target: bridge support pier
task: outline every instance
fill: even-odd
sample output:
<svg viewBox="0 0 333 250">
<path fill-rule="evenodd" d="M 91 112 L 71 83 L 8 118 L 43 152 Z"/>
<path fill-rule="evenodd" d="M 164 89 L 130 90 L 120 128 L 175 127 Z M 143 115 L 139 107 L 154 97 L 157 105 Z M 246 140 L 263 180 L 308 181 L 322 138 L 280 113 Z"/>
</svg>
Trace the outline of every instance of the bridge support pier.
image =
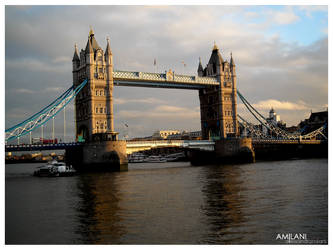
<svg viewBox="0 0 333 250">
<path fill-rule="evenodd" d="M 126 152 L 126 141 L 109 141 L 95 141 L 86 143 L 78 147 L 66 149 L 66 164 L 71 165 L 79 172 L 97 172 L 102 171 L 106 172 L 117 171 L 128 171 L 128 162 Z"/>
<path fill-rule="evenodd" d="M 215 147 L 214 151 L 206 151 L 195 149 L 191 149 L 189 152 L 189 158 L 192 165 L 222 164 L 224 163 L 228 164 L 241 163 L 251 163 L 255 162 L 255 155 L 254 151 L 252 147 L 252 138 L 226 138 L 216 141 L 215 142 Z"/>
<path fill-rule="evenodd" d="M 293 141 L 282 143 L 284 141 L 280 142 L 263 142 L 255 141 L 253 143 L 253 147 L 256 154 L 256 158 L 260 160 L 284 160 L 294 158 L 298 158 L 302 159 L 309 158 L 324 158 L 328 157 L 328 142 L 313 143 L 305 141 L 301 142 Z"/>
<path fill-rule="evenodd" d="M 230 162 L 231 163 L 251 163 L 255 162 L 255 153 L 252 147 L 252 139 L 250 138 L 224 138 L 226 139 L 222 139 L 215 142 L 215 156 L 218 163 Z"/>
</svg>

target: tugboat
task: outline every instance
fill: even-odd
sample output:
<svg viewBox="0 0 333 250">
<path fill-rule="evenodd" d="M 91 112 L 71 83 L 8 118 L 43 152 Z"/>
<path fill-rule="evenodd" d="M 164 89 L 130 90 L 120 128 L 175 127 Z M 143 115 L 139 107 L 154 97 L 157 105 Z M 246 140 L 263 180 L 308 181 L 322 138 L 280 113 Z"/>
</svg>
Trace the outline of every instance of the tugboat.
<svg viewBox="0 0 333 250">
<path fill-rule="evenodd" d="M 56 161 L 57 160 L 54 160 L 50 162 L 34 171 L 34 176 L 43 177 L 51 177 L 68 176 L 72 176 L 77 172 L 70 166 L 66 166 L 65 163 Z"/>
</svg>

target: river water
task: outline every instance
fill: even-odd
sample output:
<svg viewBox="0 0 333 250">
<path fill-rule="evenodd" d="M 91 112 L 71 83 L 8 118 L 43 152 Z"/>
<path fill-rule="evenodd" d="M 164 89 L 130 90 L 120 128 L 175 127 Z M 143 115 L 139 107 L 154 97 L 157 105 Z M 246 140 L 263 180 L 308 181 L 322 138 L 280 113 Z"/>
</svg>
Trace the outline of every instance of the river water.
<svg viewBox="0 0 333 250">
<path fill-rule="evenodd" d="M 328 159 L 309 159 L 302 160 L 259 162 L 254 164 L 192 167 L 188 162 L 131 164 L 128 172 L 83 174 L 75 177 L 41 178 L 31 176 L 34 169 L 43 164 L 14 164 L 6 165 L 5 176 L 5 244 L 290 244 L 296 242 L 280 239 L 278 234 L 306 235 L 307 243 L 317 244 L 328 242 Z"/>
</svg>

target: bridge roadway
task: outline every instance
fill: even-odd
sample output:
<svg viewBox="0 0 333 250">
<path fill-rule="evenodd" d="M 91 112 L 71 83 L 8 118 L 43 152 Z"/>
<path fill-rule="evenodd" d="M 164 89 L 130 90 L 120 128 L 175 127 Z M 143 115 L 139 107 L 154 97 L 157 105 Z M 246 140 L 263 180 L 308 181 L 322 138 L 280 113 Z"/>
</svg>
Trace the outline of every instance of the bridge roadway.
<svg viewBox="0 0 333 250">
<path fill-rule="evenodd" d="M 148 87 L 163 88 L 186 89 L 192 89 L 196 90 L 205 88 L 208 86 L 219 86 L 219 83 L 216 77 L 204 77 L 183 75 L 175 74 L 174 72 L 156 73 L 139 72 L 123 71 L 113 71 L 113 76 L 114 86 L 125 86 Z"/>
<path fill-rule="evenodd" d="M 6 145 L 5 148 L 5 152 L 25 151 L 35 151 L 54 150 L 60 150 L 81 145 L 83 143 L 75 142 L 69 142 L 71 143 L 67 143 L 47 144 L 31 144 L 11 145 Z"/>
<path fill-rule="evenodd" d="M 195 148 L 208 151 L 213 151 L 215 143 L 213 141 L 197 140 L 158 140 L 156 141 L 127 141 L 127 148 L 126 153 L 129 154 L 140 151 L 149 150 L 153 148 L 164 147 L 176 147 L 191 148 Z M 36 144 L 14 145 L 5 145 L 5 152 L 26 151 L 33 151 L 56 150 L 60 150 L 64 149 L 78 146 L 82 144 L 77 142 L 73 142 L 69 143 L 47 144 Z"/>
<path fill-rule="evenodd" d="M 301 140 L 281 139 L 252 139 L 252 144 L 269 144 L 267 145 L 274 144 L 320 144 L 323 142 L 320 140 Z"/>
<path fill-rule="evenodd" d="M 156 140 L 154 141 L 127 141 L 127 154 L 133 154 L 131 153 L 147 150 L 154 148 L 165 147 L 171 147 L 194 148 L 199 149 L 207 151 L 214 151 L 215 142 L 207 140 Z M 5 145 L 5 152 L 24 151 L 33 151 L 56 150 L 60 150 L 64 149 L 78 146 L 82 144 L 78 142 L 72 142 L 68 143 L 48 144 L 36 144 L 14 145 Z M 253 145 L 262 145 L 264 144 L 268 146 L 270 145 L 285 144 L 320 144 L 323 142 L 319 140 L 285 140 L 253 139 L 252 142 Z"/>
</svg>

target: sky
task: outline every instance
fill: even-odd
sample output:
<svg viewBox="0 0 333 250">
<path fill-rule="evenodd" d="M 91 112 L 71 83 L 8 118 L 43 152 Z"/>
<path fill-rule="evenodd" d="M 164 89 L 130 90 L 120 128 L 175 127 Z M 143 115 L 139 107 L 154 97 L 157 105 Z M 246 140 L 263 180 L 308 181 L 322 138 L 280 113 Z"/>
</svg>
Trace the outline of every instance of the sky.
<svg viewBox="0 0 333 250">
<path fill-rule="evenodd" d="M 237 83 L 238 89 L 248 101 L 267 118 L 271 106 L 288 126 L 297 125 L 300 121 L 309 117 L 311 110 L 314 112 L 326 110 L 328 106 L 328 11 L 327 6 L 192 6 L 15 6 L 5 7 L 5 127 L 8 128 L 22 121 L 40 110 L 72 85 L 72 59 L 74 51 L 74 43 L 78 44 L 79 50 L 85 47 L 90 27 L 94 30 L 97 41 L 104 50 L 109 35 L 115 70 L 122 70 L 152 72 L 162 72 L 171 69 L 180 74 L 196 75 L 200 56 L 204 66 L 207 64 L 215 41 L 224 59 L 229 61 L 231 51 L 236 65 Z M 115 127 L 121 137 L 125 135 L 131 137 L 148 136 L 157 130 L 180 130 L 195 131 L 200 130 L 200 115 L 198 91 L 192 90 L 179 90 L 127 87 L 114 87 L 114 95 Z M 66 108 L 67 136 L 66 141 L 71 141 L 74 136 L 74 108 L 72 103 Z M 63 116 L 61 112 L 55 120 L 56 138 L 63 138 Z M 238 99 L 238 113 L 249 120 L 254 121 Z M 52 121 L 44 129 L 44 133 L 51 137 Z M 40 137 L 41 130 L 33 131 L 33 137 Z M 157 64 L 154 68 L 154 58 Z"/>
</svg>

